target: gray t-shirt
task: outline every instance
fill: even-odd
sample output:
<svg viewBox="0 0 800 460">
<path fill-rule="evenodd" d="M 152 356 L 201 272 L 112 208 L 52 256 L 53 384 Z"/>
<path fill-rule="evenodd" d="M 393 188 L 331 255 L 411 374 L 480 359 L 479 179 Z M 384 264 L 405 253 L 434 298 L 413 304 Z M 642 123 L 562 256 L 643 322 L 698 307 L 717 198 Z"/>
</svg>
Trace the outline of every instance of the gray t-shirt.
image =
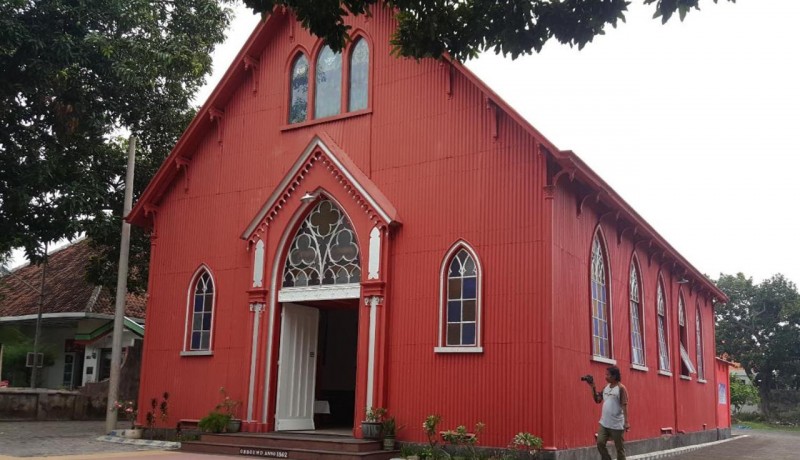
<svg viewBox="0 0 800 460">
<path fill-rule="evenodd" d="M 616 430 L 623 430 L 625 421 L 622 409 L 622 397 L 627 398 L 627 395 L 622 395 L 620 384 L 612 388 L 609 383 L 603 390 L 603 399 L 602 414 L 599 423 L 606 428 Z"/>
</svg>

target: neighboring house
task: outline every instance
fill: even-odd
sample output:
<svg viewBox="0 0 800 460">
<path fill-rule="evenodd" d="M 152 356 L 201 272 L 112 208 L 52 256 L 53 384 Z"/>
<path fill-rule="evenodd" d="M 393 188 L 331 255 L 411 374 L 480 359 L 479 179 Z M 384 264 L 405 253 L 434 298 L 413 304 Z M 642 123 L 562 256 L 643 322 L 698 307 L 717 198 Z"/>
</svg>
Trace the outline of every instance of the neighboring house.
<svg viewBox="0 0 800 460">
<path fill-rule="evenodd" d="M 86 239 L 49 253 L 45 277 L 45 292 L 40 333 L 40 344 L 54 354 L 54 363 L 42 369 L 40 387 L 74 389 L 91 382 L 99 382 L 108 378 L 110 374 L 111 346 L 115 300 L 108 290 L 89 284 L 85 279 L 86 267 L 92 252 Z M 0 278 L 0 328 L 18 328 L 33 342 L 38 308 L 40 300 L 39 291 L 42 266 L 29 265 L 15 269 L 11 274 Z M 123 335 L 124 359 L 128 349 L 143 339 L 146 298 L 142 296 L 128 295 L 124 322 L 125 328 Z M 6 379 L 9 370 L 7 366 L 3 374 Z"/>
<path fill-rule="evenodd" d="M 354 36 L 340 55 L 303 29 L 289 13 L 278 11 L 259 25 L 133 209 L 129 221 L 152 230 L 150 293 L 140 401 L 170 391 L 170 422 L 203 417 L 213 408 L 221 386 L 244 403 L 240 415 L 247 431 L 262 432 L 316 428 L 314 408 L 360 438 L 359 422 L 369 406 L 387 407 L 401 425 L 400 440 L 423 442 L 422 422 L 428 414 L 441 414 L 444 428 L 485 422 L 480 445 L 505 447 L 520 430 L 543 436 L 546 449 L 562 451 L 593 445 L 599 410 L 581 376 L 591 372 L 601 386 L 607 365 L 618 365 L 631 395 L 632 439 L 660 439 L 663 434 L 687 433 L 690 442 L 726 435 L 729 423 L 718 405 L 717 380 L 728 371 L 715 362 L 714 305 L 727 297 L 683 257 L 574 153 L 557 149 L 466 68 L 448 61 L 399 59 L 390 54 L 389 40 L 396 23 L 387 11 L 376 7 L 371 17 L 347 18 Z"/>
</svg>

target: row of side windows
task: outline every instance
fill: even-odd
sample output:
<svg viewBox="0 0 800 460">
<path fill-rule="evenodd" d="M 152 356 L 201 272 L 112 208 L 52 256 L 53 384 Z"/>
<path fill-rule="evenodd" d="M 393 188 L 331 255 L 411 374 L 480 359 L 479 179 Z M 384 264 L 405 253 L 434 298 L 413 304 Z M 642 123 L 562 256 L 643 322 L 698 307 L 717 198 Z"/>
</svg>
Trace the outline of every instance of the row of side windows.
<svg viewBox="0 0 800 460">
<path fill-rule="evenodd" d="M 593 238 L 592 245 L 590 268 L 592 331 L 592 352 L 595 357 L 612 360 L 611 322 L 608 279 L 608 258 L 599 230 Z M 637 259 L 634 254 L 631 261 L 629 275 L 630 342 L 631 346 L 631 363 L 635 366 L 646 368 L 645 319 L 642 301 L 641 273 Z M 688 351 L 689 324 L 686 314 L 683 293 L 679 291 L 678 300 L 679 352 L 681 359 L 681 375 L 687 377 L 696 372 L 699 381 L 705 378 L 702 318 L 699 302 L 696 306 L 695 323 L 695 368 Z M 658 370 L 667 373 L 671 373 L 668 322 L 663 280 L 659 277 L 656 287 L 656 326 L 658 353 Z"/>
<path fill-rule="evenodd" d="M 343 72 L 342 53 L 336 53 L 328 45 L 322 46 L 311 66 L 307 56 L 301 52 L 294 58 L 290 72 L 289 105 L 288 122 L 292 124 L 307 121 L 311 102 L 309 96 L 310 88 L 313 84 L 313 118 L 318 119 L 340 114 L 344 108 L 351 112 L 366 109 L 368 105 L 369 71 L 370 51 L 366 39 L 358 38 L 345 51 L 348 63 L 347 82 L 343 82 Z M 313 71 L 314 79 L 310 81 L 309 76 Z M 342 97 L 343 92 L 346 96 L 346 102 Z"/>
<path fill-rule="evenodd" d="M 438 350 L 442 351 L 468 348 L 478 350 L 480 346 L 481 278 L 480 265 L 474 250 L 462 242 L 454 246 L 445 257 L 442 269 L 442 312 L 440 316 L 440 334 Z M 193 277 L 188 301 L 189 309 L 187 313 L 184 352 L 194 353 L 210 352 L 212 343 L 212 329 L 215 298 L 215 292 L 213 279 L 208 269 L 203 266 Z M 287 273 L 291 268 L 287 265 Z"/>
</svg>

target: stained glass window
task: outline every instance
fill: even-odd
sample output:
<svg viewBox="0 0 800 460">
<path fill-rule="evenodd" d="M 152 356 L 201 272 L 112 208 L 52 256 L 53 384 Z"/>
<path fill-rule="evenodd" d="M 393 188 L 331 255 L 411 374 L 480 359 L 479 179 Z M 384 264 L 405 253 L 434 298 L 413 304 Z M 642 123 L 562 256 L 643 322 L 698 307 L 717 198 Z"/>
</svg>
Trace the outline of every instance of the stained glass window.
<svg viewBox="0 0 800 460">
<path fill-rule="evenodd" d="M 591 269 L 592 323 L 593 345 L 593 355 L 602 357 L 611 358 L 609 328 L 608 291 L 606 281 L 606 263 L 604 251 L 598 235 L 594 238 L 592 249 Z"/>
<path fill-rule="evenodd" d="M 638 365 L 645 366 L 645 361 L 643 338 L 642 316 L 640 296 L 640 283 L 635 258 L 630 267 L 630 298 L 631 320 L 632 363 Z"/>
<path fill-rule="evenodd" d="M 663 291 L 663 283 L 659 281 L 657 289 L 657 327 L 659 346 L 659 369 L 665 371 L 670 371 L 668 340 L 666 325 L 665 302 Z"/>
<path fill-rule="evenodd" d="M 316 68 L 315 111 L 315 118 L 321 118 L 339 114 L 341 109 L 342 73 L 342 62 L 341 53 L 334 53 L 330 47 L 326 45 L 320 52 L 317 59 Z"/>
<path fill-rule="evenodd" d="M 308 95 L 308 88 L 309 82 L 308 78 L 309 68 L 308 61 L 305 55 L 301 54 L 296 58 L 291 70 L 290 93 L 291 95 L 289 115 L 289 123 L 298 123 L 307 120 Z"/>
<path fill-rule="evenodd" d="M 353 48 L 350 59 L 350 72 L 349 77 L 350 81 L 349 92 L 349 102 L 348 111 L 354 111 L 367 108 L 368 98 L 369 60 L 369 46 L 363 38 L 357 41 Z"/>
<path fill-rule="evenodd" d="M 286 261 L 282 287 L 300 287 L 360 283 L 361 277 L 359 249 L 351 223 L 340 209 L 331 200 L 321 200 L 303 221 L 291 245 Z"/>
<path fill-rule="evenodd" d="M 467 250 L 462 247 L 451 260 L 447 268 L 446 323 L 446 346 L 477 346 L 477 338 L 478 299 L 479 279 L 476 262 Z"/>
<path fill-rule="evenodd" d="M 191 330 L 189 350 L 198 351 L 209 350 L 211 334 L 214 294 L 214 288 L 213 281 L 208 271 L 203 270 L 196 280 L 194 287 L 191 317 Z"/>
<path fill-rule="evenodd" d="M 697 371 L 698 379 L 704 379 L 704 365 L 703 354 L 704 356 L 702 333 L 702 326 L 701 311 L 699 305 L 697 305 L 696 310 L 696 355 Z"/>
</svg>

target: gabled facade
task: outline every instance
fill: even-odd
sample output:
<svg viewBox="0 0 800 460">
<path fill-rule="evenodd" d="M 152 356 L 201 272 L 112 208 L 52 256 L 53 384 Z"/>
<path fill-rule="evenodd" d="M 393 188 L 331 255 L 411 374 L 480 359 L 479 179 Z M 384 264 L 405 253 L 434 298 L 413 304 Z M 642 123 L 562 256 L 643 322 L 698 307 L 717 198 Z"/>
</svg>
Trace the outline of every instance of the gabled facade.
<svg viewBox="0 0 800 460">
<path fill-rule="evenodd" d="M 591 445 L 599 413 L 579 377 L 590 372 L 600 379 L 611 362 L 619 366 L 632 395 L 633 440 L 715 429 L 720 426 L 714 358 L 713 304 L 725 297 L 572 152 L 559 150 L 465 68 L 451 61 L 415 61 L 391 57 L 388 40 L 395 24 L 389 12 L 378 9 L 371 18 L 350 18 L 354 38 L 339 56 L 299 26 L 289 12 L 276 12 L 256 30 L 134 208 L 128 220 L 152 230 L 152 253 L 148 325 L 140 401 L 169 390 L 172 421 L 201 418 L 212 409 L 220 386 L 243 403 L 244 429 L 255 432 L 313 429 L 322 423 L 348 427 L 361 437 L 359 423 L 368 407 L 386 407 L 405 427 L 399 439 L 421 442 L 424 434 L 415 428 L 428 414 L 439 413 L 446 428 L 485 422 L 481 445 L 506 446 L 515 433 L 525 430 L 543 437 L 547 449 L 561 451 Z M 682 355 L 692 361 L 696 373 L 680 376 Z M 663 286 L 664 314 L 657 309 L 657 285 Z M 677 298 L 684 299 L 685 319 L 679 326 Z M 660 336 L 664 337 L 663 369 L 659 364 Z"/>
</svg>

